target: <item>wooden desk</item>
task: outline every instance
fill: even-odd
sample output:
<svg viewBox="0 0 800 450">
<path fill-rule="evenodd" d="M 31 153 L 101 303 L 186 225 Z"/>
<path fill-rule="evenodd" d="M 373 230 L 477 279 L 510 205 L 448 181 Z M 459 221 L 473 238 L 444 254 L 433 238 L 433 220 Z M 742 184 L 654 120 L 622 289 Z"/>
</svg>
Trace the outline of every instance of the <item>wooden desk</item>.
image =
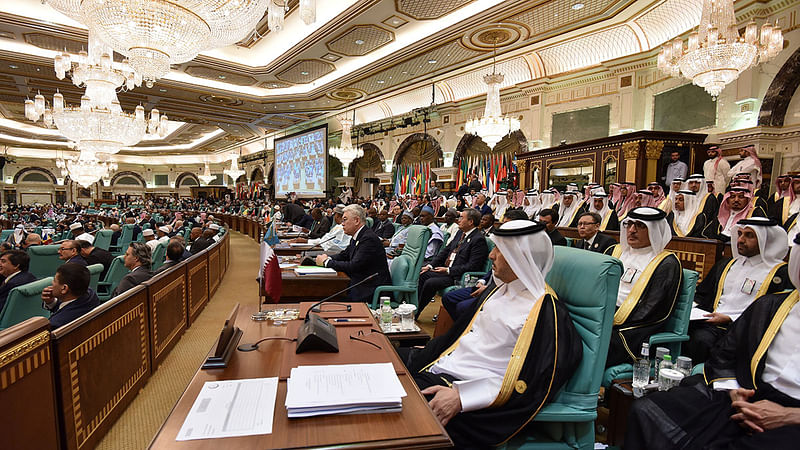
<svg viewBox="0 0 800 450">
<path fill-rule="evenodd" d="M 287 269 L 281 269 L 282 281 L 283 283 L 280 303 L 299 303 L 305 301 L 317 301 L 325 298 L 334 293 L 344 289 L 350 284 L 350 278 L 341 271 L 334 275 L 321 274 L 317 275 L 296 275 L 293 268 Z M 336 299 L 346 298 L 346 292 L 335 297 Z M 260 296 L 264 296 L 263 285 L 259 287 Z"/>
<path fill-rule="evenodd" d="M 205 382 L 212 381 L 279 376 L 283 352 L 294 352 L 295 343 L 286 341 L 264 341 L 257 350 L 249 353 L 236 352 L 227 368 L 197 372 L 152 442 L 150 448 L 157 449 L 211 449 L 226 448 L 245 449 L 339 447 L 346 448 L 437 448 L 448 447 L 453 445 L 444 429 L 433 415 L 425 400 L 408 374 L 398 375 L 407 395 L 403 400 L 402 412 L 394 413 L 323 416 L 288 420 L 285 404 L 287 389 L 286 381 L 279 381 L 272 434 L 232 438 L 199 440 L 177 442 L 175 438 L 197 396 Z M 285 336 L 288 326 L 277 326 L 270 322 L 253 322 L 249 317 L 256 308 L 241 305 L 236 322 L 243 332 L 240 343 L 249 343 L 268 336 Z M 343 351 L 338 354 L 341 358 L 341 363 L 348 363 L 349 355 Z M 345 332 L 346 327 L 337 327 L 340 334 Z M 387 352 L 394 352 L 390 347 Z"/>
<path fill-rule="evenodd" d="M 276 254 L 280 256 L 288 256 L 299 255 L 313 247 L 314 251 L 315 250 L 323 251 L 321 247 L 310 245 L 303 247 L 294 247 L 290 246 L 288 242 L 282 242 L 275 245 L 273 249 Z"/>
</svg>

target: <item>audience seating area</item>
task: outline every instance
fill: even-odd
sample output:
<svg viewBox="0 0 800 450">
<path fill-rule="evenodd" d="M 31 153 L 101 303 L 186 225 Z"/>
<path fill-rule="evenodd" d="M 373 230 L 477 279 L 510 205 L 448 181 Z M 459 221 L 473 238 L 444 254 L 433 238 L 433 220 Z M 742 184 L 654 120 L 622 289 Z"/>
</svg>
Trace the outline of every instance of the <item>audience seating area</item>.
<svg viewBox="0 0 800 450">
<path fill-rule="evenodd" d="M 94 448 L 133 399 L 185 331 L 191 325 L 214 294 L 227 269 L 230 255 L 229 237 L 226 233 L 217 243 L 133 289 L 112 299 L 106 297 L 101 305 L 79 319 L 52 332 L 45 317 L 33 317 L 0 332 L 0 404 L 15 406 L 0 409 L 0 422 L 5 430 L 2 447 L 73 450 Z M 53 281 L 48 278 L 12 290 L 0 319 L 0 326 L 5 323 L 5 313 L 29 306 L 41 309 L 41 290 Z M 113 282 L 99 282 L 98 290 L 108 289 Z M 119 275 L 110 269 L 106 280 Z M 123 268 L 120 256 L 113 263 Z"/>
</svg>

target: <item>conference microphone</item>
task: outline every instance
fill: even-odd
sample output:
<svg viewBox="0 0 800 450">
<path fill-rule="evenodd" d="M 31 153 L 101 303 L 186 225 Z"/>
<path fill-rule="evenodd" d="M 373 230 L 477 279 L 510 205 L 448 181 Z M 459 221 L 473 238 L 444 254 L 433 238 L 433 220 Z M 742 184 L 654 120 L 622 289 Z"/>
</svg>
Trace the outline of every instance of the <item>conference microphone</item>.
<svg viewBox="0 0 800 450">
<path fill-rule="evenodd" d="M 321 247 L 322 244 L 330 241 L 336 238 L 338 236 L 334 235 L 316 244 L 309 248 L 303 251 L 308 251 L 313 249 L 317 247 Z"/>
<path fill-rule="evenodd" d="M 322 249 L 321 245 L 332 240 L 336 238 L 336 234 L 323 241 L 308 248 L 303 250 L 302 254 L 305 255 L 309 251 L 311 251 L 318 247 Z M 299 265 L 316 265 L 315 260 L 307 256 L 304 256 L 301 261 Z"/>
<path fill-rule="evenodd" d="M 304 320 L 304 324 L 298 329 L 296 353 L 300 353 L 311 350 L 316 350 L 326 352 L 338 352 L 339 350 L 335 327 L 330 323 L 318 314 L 311 312 L 327 301 L 346 291 L 378 276 L 378 273 L 374 273 L 363 280 L 327 297 L 313 305 L 309 309 Z M 351 311 L 351 305 L 348 305 L 348 311 Z"/>
<path fill-rule="evenodd" d="M 310 307 L 305 317 L 305 321 L 308 321 L 308 317 L 310 312 L 318 313 L 322 304 L 344 292 L 345 292 L 352 288 L 362 284 L 378 276 L 378 273 L 374 273 L 357 283 L 347 287 L 321 300 Z M 351 305 L 347 305 L 349 306 L 348 311 L 352 309 Z"/>
</svg>

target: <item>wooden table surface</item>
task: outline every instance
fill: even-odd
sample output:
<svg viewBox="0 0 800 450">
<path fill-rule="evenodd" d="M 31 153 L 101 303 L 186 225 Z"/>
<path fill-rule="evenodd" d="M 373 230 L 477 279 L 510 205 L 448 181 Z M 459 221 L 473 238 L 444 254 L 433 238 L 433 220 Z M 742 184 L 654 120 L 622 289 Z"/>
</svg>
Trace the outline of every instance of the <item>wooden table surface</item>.
<svg viewBox="0 0 800 450">
<path fill-rule="evenodd" d="M 299 303 L 305 301 L 321 300 L 336 292 L 343 290 L 349 285 L 350 279 L 345 273 L 341 272 L 334 274 L 297 275 L 294 271 L 294 267 L 293 268 L 281 269 L 282 282 L 281 303 Z M 337 299 L 346 298 L 347 292 L 334 297 Z"/>
<path fill-rule="evenodd" d="M 279 381 L 272 434 L 242 437 L 175 442 L 176 436 L 204 383 L 211 381 L 279 376 L 284 352 L 295 352 L 295 342 L 273 340 L 261 343 L 259 349 L 250 353 L 235 352 L 227 368 L 198 371 L 151 443 L 152 449 L 220 449 L 315 448 L 335 446 L 341 448 L 439 448 L 452 446 L 447 433 L 435 417 L 408 373 L 398 375 L 407 395 L 403 400 L 402 413 L 389 413 L 322 416 L 289 420 L 285 406 L 287 385 L 285 380 Z M 285 325 L 274 325 L 272 321 L 256 322 L 249 319 L 256 307 L 241 305 L 235 323 L 244 331 L 240 343 L 250 343 L 267 336 L 285 336 L 289 327 Z M 346 364 L 361 347 L 341 347 L 339 355 L 341 364 Z M 363 315 L 366 305 L 354 303 L 353 314 Z M 387 362 L 396 355 L 390 345 L 385 347 Z M 346 334 L 346 327 L 337 326 L 338 334 Z"/>
</svg>

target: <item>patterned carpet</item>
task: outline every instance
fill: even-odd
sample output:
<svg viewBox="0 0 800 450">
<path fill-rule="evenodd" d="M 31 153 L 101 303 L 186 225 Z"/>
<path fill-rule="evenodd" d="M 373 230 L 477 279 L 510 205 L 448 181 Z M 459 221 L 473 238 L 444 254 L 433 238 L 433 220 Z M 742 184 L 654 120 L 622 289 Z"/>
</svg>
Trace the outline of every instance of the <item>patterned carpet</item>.
<svg viewBox="0 0 800 450">
<path fill-rule="evenodd" d="M 259 247 L 251 238 L 232 231 L 231 236 L 230 265 L 215 295 L 197 319 L 179 341 L 139 394 L 99 444 L 98 450 L 137 450 L 146 448 L 161 426 L 217 338 L 221 326 L 235 303 L 251 300 L 257 302 L 256 268 L 258 264 Z M 435 324 L 430 319 L 438 310 L 441 303 L 438 299 L 424 311 L 420 318 L 420 326 L 431 335 Z"/>
</svg>

